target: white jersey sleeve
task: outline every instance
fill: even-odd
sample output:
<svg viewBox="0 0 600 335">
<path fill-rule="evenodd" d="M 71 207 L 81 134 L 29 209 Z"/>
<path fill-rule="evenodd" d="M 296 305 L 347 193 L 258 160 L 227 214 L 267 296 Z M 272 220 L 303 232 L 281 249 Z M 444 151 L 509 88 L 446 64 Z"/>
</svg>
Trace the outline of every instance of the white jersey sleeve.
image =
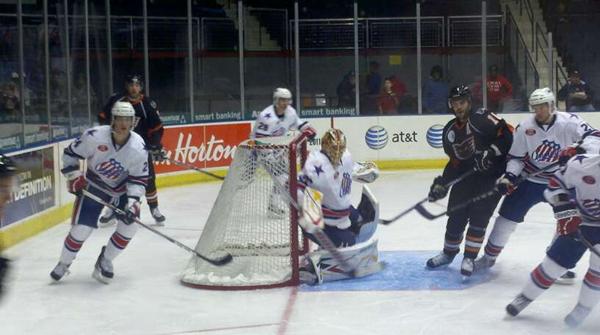
<svg viewBox="0 0 600 335">
<path fill-rule="evenodd" d="M 131 160 L 127 162 L 127 168 L 128 172 L 127 181 L 127 193 L 128 197 L 136 198 L 138 201 L 145 195 L 145 191 L 149 175 L 148 156 L 143 139 L 139 136 L 131 139 Z"/>
<path fill-rule="evenodd" d="M 582 140 L 580 146 L 586 153 L 593 154 L 600 154 L 600 130 L 590 130 L 584 135 Z"/>
<path fill-rule="evenodd" d="M 524 127 L 520 124 L 516 128 L 513 137 L 513 142 L 509 151 L 508 156 L 508 160 L 506 170 L 507 173 L 513 173 L 516 177 L 520 175 L 524 167 L 524 160 L 528 153 L 528 148 L 526 140 L 525 135 Z"/>
<path fill-rule="evenodd" d="M 96 131 L 95 128 L 90 128 L 84 132 L 81 136 L 77 138 L 66 148 L 64 150 L 62 158 L 63 164 L 61 171 L 65 175 L 71 172 L 78 170 L 80 166 L 79 161 L 81 160 L 85 160 L 91 157 L 96 149 L 95 142 L 93 136 Z"/>
</svg>

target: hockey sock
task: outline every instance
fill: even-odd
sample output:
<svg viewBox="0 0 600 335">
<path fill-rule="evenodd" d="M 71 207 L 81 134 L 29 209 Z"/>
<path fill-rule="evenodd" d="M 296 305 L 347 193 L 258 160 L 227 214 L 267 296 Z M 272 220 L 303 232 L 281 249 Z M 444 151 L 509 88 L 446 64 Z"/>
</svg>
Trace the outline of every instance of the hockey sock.
<svg viewBox="0 0 600 335">
<path fill-rule="evenodd" d="M 590 266 L 584 278 L 579 297 L 579 304 L 587 308 L 592 309 L 600 300 L 600 257 L 592 253 L 590 257 Z"/>
<path fill-rule="evenodd" d="M 561 266 L 547 256 L 546 256 L 540 265 L 539 265 L 533 270 L 527 283 L 522 292 L 522 294 L 531 300 L 534 300 L 538 297 L 554 283 L 554 281 L 567 271 L 567 269 Z"/>
<path fill-rule="evenodd" d="M 158 205 L 158 201 L 157 192 L 155 189 L 154 191 L 148 192 L 146 194 L 146 198 L 148 205 L 151 209 L 156 208 Z"/>
<path fill-rule="evenodd" d="M 486 244 L 485 249 L 485 255 L 489 257 L 494 259 L 500 254 L 507 243 L 511 235 L 516 229 L 518 223 L 507 219 L 499 215 L 495 221 L 494 226 Z"/>
<path fill-rule="evenodd" d="M 455 255 L 459 252 L 463 237 L 462 234 L 458 235 L 454 235 L 448 232 L 446 232 L 445 237 L 444 248 L 443 250 L 446 254 L 454 256 Z"/>
<path fill-rule="evenodd" d="M 104 255 L 105 258 L 112 261 L 115 258 L 123 251 L 130 241 L 135 234 L 138 228 L 137 224 L 126 224 L 120 221 L 117 225 L 117 228 L 110 238 L 105 250 Z"/>
<path fill-rule="evenodd" d="M 470 258 L 472 259 L 476 258 L 480 250 L 484 240 L 485 234 L 486 229 L 481 227 L 472 226 L 470 225 L 468 229 L 466 239 L 465 246 L 465 250 L 464 254 L 466 258 Z"/>
<path fill-rule="evenodd" d="M 71 264 L 86 239 L 92 234 L 93 228 L 85 225 L 73 225 L 69 233 L 65 239 L 64 244 L 60 258 L 60 262 L 66 264 Z"/>
</svg>

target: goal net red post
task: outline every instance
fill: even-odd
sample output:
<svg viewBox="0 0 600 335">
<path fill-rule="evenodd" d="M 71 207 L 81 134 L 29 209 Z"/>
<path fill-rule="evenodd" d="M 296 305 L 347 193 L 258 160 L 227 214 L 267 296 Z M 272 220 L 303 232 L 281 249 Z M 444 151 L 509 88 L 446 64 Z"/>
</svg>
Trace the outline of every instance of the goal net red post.
<svg viewBox="0 0 600 335">
<path fill-rule="evenodd" d="M 192 258 L 183 272 L 181 280 L 184 285 L 198 288 L 218 290 L 242 290 L 299 285 L 299 257 L 308 252 L 308 240 L 303 234 L 298 224 L 298 212 L 288 201 L 289 197 L 297 202 L 297 176 L 307 157 L 307 138 L 303 135 L 296 136 L 271 137 L 243 141 L 236 149 L 234 158 L 197 244 L 195 250 L 204 255 L 217 257 L 226 252 L 233 256 L 233 261 L 223 266 L 212 265 L 196 257 Z M 280 192 L 288 192 L 289 196 Z"/>
</svg>

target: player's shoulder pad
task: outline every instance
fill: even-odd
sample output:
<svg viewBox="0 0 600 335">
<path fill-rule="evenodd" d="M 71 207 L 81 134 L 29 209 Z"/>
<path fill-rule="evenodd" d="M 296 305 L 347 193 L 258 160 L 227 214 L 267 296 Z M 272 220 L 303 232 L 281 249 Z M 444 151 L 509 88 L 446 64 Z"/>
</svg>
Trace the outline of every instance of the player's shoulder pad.
<svg viewBox="0 0 600 335">
<path fill-rule="evenodd" d="M 142 152 L 144 156 L 145 155 L 147 154 L 146 150 L 146 146 L 144 141 L 142 137 L 138 134 L 137 133 L 132 131 L 131 133 L 130 131 L 130 146 L 137 152 Z"/>
<path fill-rule="evenodd" d="M 468 119 L 468 122 L 471 128 L 476 132 L 482 135 L 495 135 L 497 129 L 503 126 L 506 122 L 501 118 L 495 114 L 490 112 L 485 109 L 481 108 L 476 111 L 471 113 Z"/>
<path fill-rule="evenodd" d="M 144 96 L 143 98 L 143 102 L 146 107 L 150 107 L 152 111 L 158 111 L 158 106 L 155 100 L 152 98 L 148 96 Z"/>
</svg>

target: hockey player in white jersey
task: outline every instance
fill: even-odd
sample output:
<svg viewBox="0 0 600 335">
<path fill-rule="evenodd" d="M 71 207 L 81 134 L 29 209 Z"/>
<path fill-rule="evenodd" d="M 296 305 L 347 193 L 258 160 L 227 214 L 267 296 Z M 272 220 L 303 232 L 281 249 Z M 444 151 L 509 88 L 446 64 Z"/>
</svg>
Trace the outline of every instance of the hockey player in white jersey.
<svg viewBox="0 0 600 335">
<path fill-rule="evenodd" d="M 506 307 L 507 313 L 512 316 L 516 316 L 533 301 L 549 288 L 555 281 L 569 269 L 574 268 L 587 249 L 582 240 L 586 241 L 600 253 L 600 155 L 594 154 L 575 155 L 567 164 L 551 178 L 544 195 L 553 208 L 557 222 L 557 231 L 559 235 L 547 250 L 545 259 L 532 271 L 524 290 Z M 581 324 L 600 299 L 600 258 L 595 252 L 590 255 L 589 267 L 581 287 L 578 303 L 564 320 L 568 326 L 575 327 Z"/>
<path fill-rule="evenodd" d="M 306 197 L 311 196 L 306 193 L 313 189 L 322 194 L 320 201 L 325 233 L 342 254 L 355 268 L 372 266 L 378 260 L 377 240 L 371 239 L 376 229 L 379 213 L 378 203 L 367 187 L 363 186 L 363 197 L 357 209 L 352 206 L 350 197 L 353 180 L 365 183 L 373 182 L 378 176 L 378 168 L 372 163 L 355 163 L 346 147 L 346 138 L 341 130 L 331 128 L 321 138 L 321 151 L 314 150 L 310 153 L 299 177 L 299 197 L 301 204 Z M 304 279 L 308 275 L 308 281 L 314 283 L 348 278 L 347 274 L 335 269 L 338 265 L 326 250 L 319 250 L 308 254 L 306 261 L 310 266 L 304 268 Z M 305 232 L 306 236 L 318 244 L 320 242 L 310 234 Z"/>
<path fill-rule="evenodd" d="M 561 151 L 580 140 L 591 128 L 586 122 L 576 115 L 557 111 L 555 105 L 555 96 L 549 88 L 541 88 L 533 91 L 529 99 L 530 110 L 535 114 L 529 116 L 518 125 L 515 131 L 513 143 L 509 152 L 506 173 L 496 182 L 499 192 L 506 195 L 499 210 L 499 213 L 485 247 L 485 254 L 475 262 L 475 271 L 494 266 L 497 257 L 501 252 L 519 223 L 523 222 L 526 214 L 534 205 L 545 201 L 543 196 L 548 180 L 558 168 L 558 166 L 529 178 L 528 175 L 539 171 L 558 161 Z M 516 185 L 520 177 L 524 180 Z"/>
<path fill-rule="evenodd" d="M 143 139 L 139 135 L 132 131 L 135 118 L 135 111 L 129 102 L 118 102 L 113 105 L 111 125 L 94 127 L 87 130 L 64 150 L 62 174 L 68 179 L 68 191 L 76 195 L 72 218 L 72 226 L 65 240 L 59 262 L 49 275 L 57 282 L 65 275 L 83 244 L 97 226 L 97 221 L 103 205 L 83 195 L 81 190 L 86 190 L 125 211 L 128 215 L 120 217 L 115 231 L 101 251 L 94 268 L 93 278 L 108 284 L 114 275 L 112 261 L 122 252 L 137 231 L 137 225 L 132 223 L 140 214 L 140 199 L 145 193 L 145 188 L 148 177 L 148 156 Z M 87 161 L 87 169 L 85 176 L 80 169 L 81 160 Z"/>
<path fill-rule="evenodd" d="M 315 129 L 306 121 L 302 121 L 298 116 L 295 109 L 291 106 L 292 98 L 291 92 L 285 88 L 276 88 L 273 93 L 273 104 L 267 107 L 258 115 L 252 132 L 250 138 L 257 139 L 268 137 L 279 137 L 287 135 L 289 131 L 297 130 L 301 132 L 309 139 L 313 139 L 316 135 Z M 271 217 L 278 218 L 285 215 L 284 204 L 281 200 L 280 191 L 274 187 L 271 194 L 268 210 Z M 274 151 L 267 150 L 257 153 L 257 159 L 267 161 L 266 166 L 272 166 L 268 163 L 284 160 L 283 153 L 278 154 Z M 283 184 L 287 183 L 288 176 L 279 172 L 273 171 L 269 171 Z"/>
<path fill-rule="evenodd" d="M 251 138 L 272 137 L 284 136 L 291 130 L 297 130 L 305 133 L 307 137 L 311 139 L 316 135 L 316 131 L 307 121 L 303 121 L 299 118 L 295 109 L 291 106 L 292 98 L 291 92 L 285 88 L 276 88 L 273 93 L 273 104 L 265 108 L 258 116 L 251 134 Z"/>
</svg>

